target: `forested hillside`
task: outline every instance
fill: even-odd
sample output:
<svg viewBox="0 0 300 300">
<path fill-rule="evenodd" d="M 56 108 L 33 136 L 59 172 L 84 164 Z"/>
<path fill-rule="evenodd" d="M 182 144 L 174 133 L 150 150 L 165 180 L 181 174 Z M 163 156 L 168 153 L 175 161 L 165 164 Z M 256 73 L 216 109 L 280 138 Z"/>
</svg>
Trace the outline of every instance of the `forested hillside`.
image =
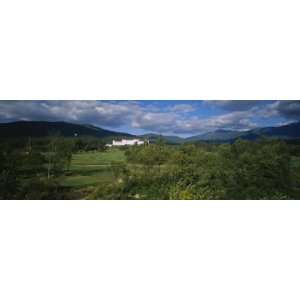
<svg viewBox="0 0 300 300">
<path fill-rule="evenodd" d="M 56 135 L 58 134 L 64 137 L 84 136 L 88 136 L 100 138 L 116 137 L 133 137 L 133 135 L 126 133 L 111 131 L 90 125 L 80 124 L 75 124 L 64 122 L 50 122 L 18 121 L 20 122 L 4 123 L 0 124 L 0 138 L 32 137 L 44 137 Z"/>
</svg>

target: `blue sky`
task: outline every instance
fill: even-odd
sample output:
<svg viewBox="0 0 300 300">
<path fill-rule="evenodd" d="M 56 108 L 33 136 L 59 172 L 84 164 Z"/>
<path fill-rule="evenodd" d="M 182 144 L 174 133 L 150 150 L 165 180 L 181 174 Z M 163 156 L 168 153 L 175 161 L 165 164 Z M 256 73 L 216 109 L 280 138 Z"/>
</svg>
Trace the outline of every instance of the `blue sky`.
<svg viewBox="0 0 300 300">
<path fill-rule="evenodd" d="M 158 100 L 148 101 L 62 101 L 0 101 L 0 122 L 9 122 L 22 120 L 41 121 L 60 121 L 89 124 L 111 130 L 127 132 L 135 134 L 154 133 L 169 135 L 190 136 L 219 129 L 234 130 L 246 130 L 258 127 L 277 126 L 294 122 L 300 121 L 300 101 L 242 101 L 219 100 L 213 101 L 194 100 L 172 101 L 162 101 Z"/>
</svg>

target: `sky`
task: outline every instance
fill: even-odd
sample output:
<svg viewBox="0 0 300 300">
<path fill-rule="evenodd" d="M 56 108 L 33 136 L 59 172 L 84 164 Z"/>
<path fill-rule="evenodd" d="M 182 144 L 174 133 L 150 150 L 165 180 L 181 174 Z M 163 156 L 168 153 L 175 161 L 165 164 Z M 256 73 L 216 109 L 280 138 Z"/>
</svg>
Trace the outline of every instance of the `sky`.
<svg viewBox="0 0 300 300">
<path fill-rule="evenodd" d="M 162 100 L 120 101 L 80 101 L 76 100 L 72 101 L 61 100 L 55 101 L 44 101 L 0 101 L 0 122 L 4 123 L 23 120 L 32 121 L 63 121 L 72 123 L 89 124 L 106 129 L 135 134 L 155 133 L 167 135 L 174 135 L 185 137 L 196 135 L 220 129 L 242 131 L 259 127 L 278 126 L 300 121 L 300 101 L 274 100 L 259 101 L 229 100 L 218 100 L 212 101 L 200 100 L 166 101 Z"/>
</svg>

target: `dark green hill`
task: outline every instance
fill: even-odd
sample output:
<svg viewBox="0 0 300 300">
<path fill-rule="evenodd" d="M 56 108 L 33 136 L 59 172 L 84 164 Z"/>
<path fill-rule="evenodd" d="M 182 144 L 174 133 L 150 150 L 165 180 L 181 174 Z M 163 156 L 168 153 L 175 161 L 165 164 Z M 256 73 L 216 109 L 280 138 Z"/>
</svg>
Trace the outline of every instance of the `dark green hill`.
<svg viewBox="0 0 300 300">
<path fill-rule="evenodd" d="M 200 135 L 193 136 L 186 139 L 189 142 L 206 141 L 227 142 L 231 142 L 239 138 L 247 140 L 256 140 L 262 137 L 270 138 L 287 139 L 285 140 L 292 139 L 300 139 L 300 122 L 297 122 L 286 125 L 275 127 L 270 127 L 258 128 L 246 131 L 217 130 L 212 132 L 205 133 Z"/>
<path fill-rule="evenodd" d="M 20 122 L 4 123 L 0 123 L 0 138 L 5 138 L 32 137 L 45 137 L 58 134 L 65 137 L 83 136 L 87 136 L 101 138 L 109 138 L 134 137 L 134 136 L 126 133 L 116 132 L 107 130 L 90 125 L 85 125 L 68 123 L 64 122 L 54 122 L 32 121 L 18 121 Z"/>
<path fill-rule="evenodd" d="M 185 140 L 189 142 L 198 141 L 222 141 L 235 139 L 243 135 L 245 133 L 237 131 L 225 130 L 220 129 L 215 131 L 206 133 L 199 135 L 190 137 Z"/>
<path fill-rule="evenodd" d="M 252 134 L 253 135 L 270 137 L 274 138 L 289 139 L 299 139 L 300 137 L 300 122 L 296 122 L 298 123 L 293 123 L 277 127 L 267 127 L 254 129 L 248 132 L 248 134 Z M 247 136 L 248 135 L 244 136 L 247 137 Z"/>
</svg>

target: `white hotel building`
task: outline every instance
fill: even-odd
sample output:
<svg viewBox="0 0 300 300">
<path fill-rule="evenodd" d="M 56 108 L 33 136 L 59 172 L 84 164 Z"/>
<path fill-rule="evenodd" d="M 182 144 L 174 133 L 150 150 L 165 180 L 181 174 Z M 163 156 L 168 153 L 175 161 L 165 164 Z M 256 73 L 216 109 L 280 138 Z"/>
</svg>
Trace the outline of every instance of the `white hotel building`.
<svg viewBox="0 0 300 300">
<path fill-rule="evenodd" d="M 113 140 L 112 143 L 113 144 L 106 144 L 107 147 L 118 146 L 128 146 L 139 145 L 143 145 L 145 142 L 141 140 L 137 139 L 133 139 L 127 140 L 128 139 L 123 139 L 120 141 Z"/>
</svg>

